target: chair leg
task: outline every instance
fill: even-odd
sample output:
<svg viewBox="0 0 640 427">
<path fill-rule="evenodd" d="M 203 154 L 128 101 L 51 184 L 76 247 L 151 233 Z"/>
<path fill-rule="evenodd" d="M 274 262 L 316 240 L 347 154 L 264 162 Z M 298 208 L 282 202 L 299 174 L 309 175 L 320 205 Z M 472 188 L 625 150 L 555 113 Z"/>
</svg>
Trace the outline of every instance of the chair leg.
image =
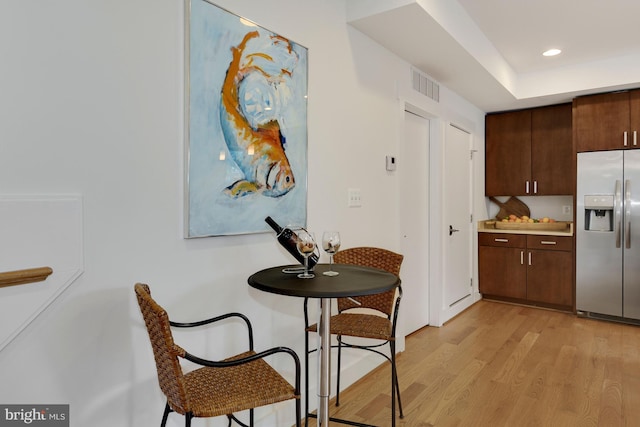
<svg viewBox="0 0 640 427">
<path fill-rule="evenodd" d="M 301 399 L 295 399 L 296 409 L 296 427 L 301 427 Z"/>
<path fill-rule="evenodd" d="M 305 427 L 308 427 L 309 409 L 309 332 L 305 330 Z"/>
<path fill-rule="evenodd" d="M 341 364 L 342 336 L 338 336 L 337 338 L 338 342 L 338 348 L 337 367 L 336 390 L 336 403 L 335 401 L 336 406 L 339 406 L 340 404 L 339 400 L 340 396 L 340 386 L 341 368 Z"/>
<path fill-rule="evenodd" d="M 172 411 L 168 403 L 169 402 L 167 402 L 165 407 L 161 424 L 161 427 L 165 427 L 168 417 L 169 413 Z"/>
<path fill-rule="evenodd" d="M 185 427 L 191 427 L 191 419 L 193 418 L 193 414 L 191 412 L 187 412 L 185 415 Z"/>
<path fill-rule="evenodd" d="M 398 377 L 397 372 L 397 368 L 395 362 L 395 356 L 394 358 L 393 365 L 395 373 L 394 374 L 395 378 L 395 382 L 397 398 L 399 410 L 399 415 L 401 419 L 404 418 L 401 400 L 401 396 L 400 391 Z"/>
<path fill-rule="evenodd" d="M 390 341 L 391 360 L 392 376 L 391 380 L 392 394 L 392 426 L 395 426 L 395 413 L 396 395 L 399 409 L 400 416 L 401 420 L 404 417 L 402 408 L 401 397 L 397 372 L 396 362 L 395 341 Z"/>
<path fill-rule="evenodd" d="M 395 361 L 394 354 L 395 350 L 393 345 L 390 340 L 391 364 L 391 413 L 392 421 L 391 426 L 395 427 L 396 423 L 396 382 Z"/>
</svg>

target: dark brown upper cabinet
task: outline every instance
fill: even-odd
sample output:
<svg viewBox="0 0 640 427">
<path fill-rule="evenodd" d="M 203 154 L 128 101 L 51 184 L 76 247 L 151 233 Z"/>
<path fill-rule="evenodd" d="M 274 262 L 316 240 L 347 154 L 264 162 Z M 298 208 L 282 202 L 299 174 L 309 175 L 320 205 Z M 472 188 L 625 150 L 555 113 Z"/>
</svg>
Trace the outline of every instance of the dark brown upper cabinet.
<svg viewBox="0 0 640 427">
<path fill-rule="evenodd" d="M 573 102 L 574 126 L 574 135 L 577 152 L 626 149 L 635 149 L 640 148 L 640 90 L 617 92 L 586 96 L 575 98 Z"/>
<path fill-rule="evenodd" d="M 486 196 L 559 195 L 573 195 L 572 105 L 568 103 L 545 107 L 487 115 L 485 125 L 485 192 Z"/>
</svg>

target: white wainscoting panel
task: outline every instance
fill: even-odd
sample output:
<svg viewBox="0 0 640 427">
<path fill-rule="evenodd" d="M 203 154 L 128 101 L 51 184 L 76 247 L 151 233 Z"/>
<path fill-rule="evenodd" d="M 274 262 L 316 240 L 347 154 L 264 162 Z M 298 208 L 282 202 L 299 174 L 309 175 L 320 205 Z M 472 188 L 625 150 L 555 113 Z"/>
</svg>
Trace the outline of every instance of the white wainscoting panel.
<svg viewBox="0 0 640 427">
<path fill-rule="evenodd" d="M 44 281 L 11 286 L 0 287 L 0 351 L 8 344 L 58 297 L 83 272 L 83 238 L 82 199 L 80 195 L 0 195 L 0 272 L 4 272 L 41 267 L 52 267 L 53 273 Z"/>
</svg>

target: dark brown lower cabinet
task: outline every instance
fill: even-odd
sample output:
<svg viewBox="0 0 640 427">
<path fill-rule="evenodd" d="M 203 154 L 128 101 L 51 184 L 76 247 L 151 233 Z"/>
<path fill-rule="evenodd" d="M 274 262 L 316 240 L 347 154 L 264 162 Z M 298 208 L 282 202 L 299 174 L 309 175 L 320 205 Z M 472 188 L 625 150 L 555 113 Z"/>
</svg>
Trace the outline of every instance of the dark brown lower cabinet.
<svg viewBox="0 0 640 427">
<path fill-rule="evenodd" d="M 535 305 L 545 306 L 569 311 L 573 310 L 573 237 L 495 233 L 479 233 L 479 289 L 484 297 Z"/>
<path fill-rule="evenodd" d="M 520 235 L 479 233 L 479 289 L 482 294 L 522 299 L 526 299 L 526 268 L 524 264 L 524 256 L 526 245 L 526 236 Z"/>
</svg>

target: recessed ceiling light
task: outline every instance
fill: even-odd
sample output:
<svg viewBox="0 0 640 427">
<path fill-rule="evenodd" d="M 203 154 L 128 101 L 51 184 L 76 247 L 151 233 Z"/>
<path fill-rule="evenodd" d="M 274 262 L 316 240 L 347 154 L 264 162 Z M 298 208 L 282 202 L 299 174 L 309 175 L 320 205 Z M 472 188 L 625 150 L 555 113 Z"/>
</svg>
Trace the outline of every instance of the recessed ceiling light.
<svg viewBox="0 0 640 427">
<path fill-rule="evenodd" d="M 554 49 L 550 49 L 544 52 L 543 53 L 544 56 L 555 56 L 561 53 L 561 51 L 560 49 L 552 48 Z"/>
</svg>

